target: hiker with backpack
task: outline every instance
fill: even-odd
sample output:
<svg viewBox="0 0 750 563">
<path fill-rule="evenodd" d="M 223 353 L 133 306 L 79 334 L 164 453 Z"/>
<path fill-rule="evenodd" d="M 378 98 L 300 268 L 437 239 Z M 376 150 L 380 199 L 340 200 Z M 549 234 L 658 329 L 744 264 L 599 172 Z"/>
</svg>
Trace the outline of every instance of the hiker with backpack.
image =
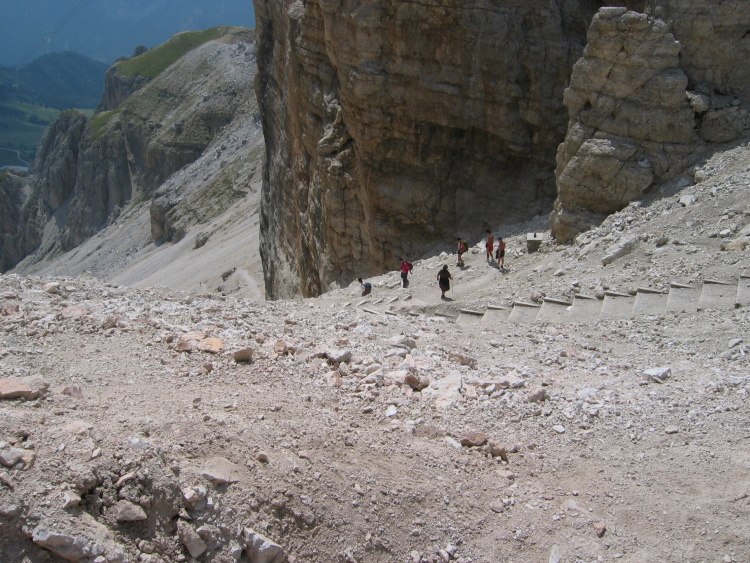
<svg viewBox="0 0 750 563">
<path fill-rule="evenodd" d="M 409 262 L 400 258 L 398 259 L 400 267 L 401 275 L 403 284 L 403 288 L 407 288 L 409 284 L 408 275 L 413 269 L 413 265 Z"/>
<path fill-rule="evenodd" d="M 448 269 L 448 265 L 443 265 L 443 268 L 438 272 L 437 276 L 437 280 L 442 293 L 441 299 L 445 299 L 445 293 L 450 290 L 450 280 L 453 279 Z"/>
<path fill-rule="evenodd" d="M 362 293 L 361 294 L 362 298 L 363 297 L 370 294 L 372 290 L 372 284 L 368 282 L 363 282 L 363 278 L 358 278 L 358 282 L 360 283 Z"/>
<path fill-rule="evenodd" d="M 486 248 L 486 257 L 488 262 L 491 262 L 493 259 L 494 241 L 494 237 L 490 229 L 486 230 L 487 235 Z"/>
<path fill-rule="evenodd" d="M 461 256 L 468 251 L 468 246 L 465 241 L 464 241 L 459 237 L 457 240 L 457 251 L 458 259 L 456 265 L 460 267 L 464 267 L 465 265 Z"/>
</svg>

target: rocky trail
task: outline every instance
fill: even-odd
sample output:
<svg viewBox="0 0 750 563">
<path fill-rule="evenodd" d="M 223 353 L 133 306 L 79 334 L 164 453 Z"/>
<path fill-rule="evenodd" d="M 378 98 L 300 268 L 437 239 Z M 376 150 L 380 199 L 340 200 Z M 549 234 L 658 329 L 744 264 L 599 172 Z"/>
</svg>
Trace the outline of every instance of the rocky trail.
<svg viewBox="0 0 750 563">
<path fill-rule="evenodd" d="M 671 291 L 670 282 L 700 287 L 707 278 L 740 283 L 748 269 L 750 151 L 744 145 L 718 155 L 688 177 L 655 191 L 565 247 L 544 242 L 538 252 L 526 253 L 525 232 L 545 233 L 545 219 L 497 228 L 509 234 L 505 274 L 484 260 L 480 240 L 466 257 L 467 269 L 455 268 L 455 256 L 437 251 L 416 261 L 410 288 L 403 289 L 397 272 L 373 278 L 373 296 L 360 299 L 358 284 L 307 300 L 262 302 L 214 292 L 196 293 L 125 287 L 91 278 L 0 276 L 0 561 L 170 562 L 197 561 L 304 562 L 568 562 L 623 561 L 750 562 L 750 424 L 747 407 L 750 380 L 748 304 L 741 301 L 631 312 L 623 318 L 592 316 L 513 322 L 513 302 L 545 303 L 544 298 L 572 301 L 588 294 L 602 308 L 612 292 L 639 296 L 639 286 Z M 455 279 L 452 301 L 441 299 L 434 275 L 447 262 Z M 491 311 L 508 306 L 508 317 L 475 320 L 460 310 Z"/>
</svg>

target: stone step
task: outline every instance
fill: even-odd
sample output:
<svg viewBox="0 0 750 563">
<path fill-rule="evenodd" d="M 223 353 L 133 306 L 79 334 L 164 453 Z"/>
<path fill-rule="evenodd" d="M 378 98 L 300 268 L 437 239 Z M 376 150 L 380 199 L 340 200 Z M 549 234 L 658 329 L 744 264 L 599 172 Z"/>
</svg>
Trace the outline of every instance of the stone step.
<svg viewBox="0 0 750 563">
<path fill-rule="evenodd" d="M 603 302 L 595 297 L 584 295 L 575 295 L 573 301 L 568 317 L 568 322 L 595 322 L 599 317 Z"/>
<path fill-rule="evenodd" d="M 644 288 L 638 288 L 632 311 L 632 315 L 659 315 L 665 312 L 668 299 L 668 293 L 662 291 L 654 288 Z"/>
<path fill-rule="evenodd" d="M 537 304 L 517 301 L 513 303 L 513 306 L 508 317 L 508 321 L 522 324 L 531 323 L 535 321 L 541 307 Z"/>
<path fill-rule="evenodd" d="M 563 322 L 567 322 L 569 319 L 569 314 L 573 303 L 562 300 L 551 298 L 545 298 L 539 311 L 537 317 L 537 321 Z"/>
<path fill-rule="evenodd" d="M 471 324 L 478 324 L 483 320 L 484 312 L 467 309 L 461 309 L 458 316 L 456 320 L 457 323 L 466 325 Z"/>
<path fill-rule="evenodd" d="M 713 309 L 733 309 L 738 291 L 738 287 L 723 281 L 706 279 L 703 284 L 698 306 L 698 310 Z"/>
<path fill-rule="evenodd" d="M 481 324 L 490 326 L 507 322 L 510 311 L 510 308 L 493 305 L 489 305 L 482 318 Z"/>
<path fill-rule="evenodd" d="M 671 283 L 666 306 L 666 311 L 683 312 L 697 312 L 699 300 L 700 298 L 701 288 L 677 283 Z"/>
<path fill-rule="evenodd" d="M 746 308 L 750 303 L 750 275 L 744 274 L 740 276 L 735 302 Z"/>
<path fill-rule="evenodd" d="M 635 301 L 635 297 L 628 294 L 606 291 L 600 314 L 600 318 L 620 319 L 626 319 L 632 317 L 633 306 Z"/>
</svg>

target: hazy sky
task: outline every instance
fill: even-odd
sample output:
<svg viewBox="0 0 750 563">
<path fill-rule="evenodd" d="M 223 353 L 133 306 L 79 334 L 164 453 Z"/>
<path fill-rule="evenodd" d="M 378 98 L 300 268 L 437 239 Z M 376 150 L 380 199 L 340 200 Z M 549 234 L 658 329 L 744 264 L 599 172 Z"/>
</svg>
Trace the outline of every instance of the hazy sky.
<svg viewBox="0 0 750 563">
<path fill-rule="evenodd" d="M 0 0 L 0 65 L 13 66 L 26 63 L 47 52 L 70 50 L 110 63 L 117 57 L 131 54 L 137 45 L 156 46 L 180 31 L 203 29 L 223 24 L 254 27 L 253 0 Z"/>
</svg>

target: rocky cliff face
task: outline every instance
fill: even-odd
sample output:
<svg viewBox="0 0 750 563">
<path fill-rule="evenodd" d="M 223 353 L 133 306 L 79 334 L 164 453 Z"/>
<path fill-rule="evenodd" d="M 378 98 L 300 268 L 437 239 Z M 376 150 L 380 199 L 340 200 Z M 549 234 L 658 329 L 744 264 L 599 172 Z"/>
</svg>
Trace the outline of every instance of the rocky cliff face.
<svg viewBox="0 0 750 563">
<path fill-rule="evenodd" d="M 150 81 L 150 78 L 140 75 L 125 75 L 121 73 L 117 65 L 113 65 L 107 71 L 105 78 L 105 88 L 101 103 L 98 109 L 102 111 L 110 111 L 116 108 L 121 104 L 146 83 Z"/>
<path fill-rule="evenodd" d="M 600 2 L 550 0 L 465 3 L 449 0 L 433 4 L 400 0 L 366 4 L 342 0 L 286 1 L 255 0 L 260 73 L 257 88 L 267 146 L 263 201 L 261 249 L 269 298 L 319 294 L 335 283 L 347 283 L 356 276 L 395 267 L 397 257 L 414 257 L 457 236 L 476 235 L 506 218 L 531 217 L 549 208 L 555 195 L 552 161 L 557 147 L 564 137 L 567 118 L 561 100 L 572 66 L 582 53 L 587 25 Z"/>
<path fill-rule="evenodd" d="M 554 235 L 559 242 L 569 241 L 580 232 L 600 223 L 607 214 L 620 210 L 654 184 L 666 181 L 683 172 L 713 149 L 715 143 L 732 142 L 747 135 L 750 127 L 746 105 L 750 99 L 750 77 L 744 62 L 750 54 L 750 38 L 745 35 L 750 26 L 750 13 L 741 2 L 708 3 L 694 0 L 652 0 L 646 4 L 646 14 L 615 8 L 602 9 L 592 21 L 584 56 L 574 67 L 570 86 L 565 93 L 565 101 L 570 117 L 567 138 L 558 151 L 556 172 L 558 195 L 551 218 Z"/>
<path fill-rule="evenodd" d="M 201 182 L 200 194 L 187 195 L 197 183 L 183 182 L 165 187 L 164 193 L 157 191 L 172 174 L 195 161 L 232 120 L 243 119 L 249 124 L 256 109 L 253 88 L 255 65 L 253 34 L 249 30 L 234 28 L 218 41 L 211 41 L 189 52 L 113 109 L 96 115 L 89 121 L 74 112 L 66 112 L 49 129 L 38 151 L 32 176 L 27 180 L 29 199 L 23 203 L 26 214 L 36 219 L 21 221 L 0 250 L 4 270 L 13 265 L 39 245 L 39 258 L 51 252 L 66 251 L 78 245 L 117 218 L 125 206 L 136 200 L 153 200 L 152 235 L 161 242 L 179 239 L 191 223 L 207 220 L 226 209 L 229 201 L 242 196 L 244 191 L 235 188 L 228 169 L 217 175 L 214 182 Z M 188 210 L 178 205 L 184 200 L 207 202 L 199 209 Z"/>
<path fill-rule="evenodd" d="M 413 256 L 462 236 L 474 236 L 510 217 L 520 219 L 550 207 L 557 182 L 552 227 L 558 240 L 564 242 L 639 196 L 653 184 L 674 178 L 702 158 L 714 143 L 732 142 L 746 135 L 750 77 L 744 63 L 750 54 L 750 12 L 740 0 L 707 3 L 701 0 L 636 0 L 629 2 L 562 1 L 444 2 L 429 5 L 403 0 L 368 5 L 340 0 L 287 1 L 256 0 L 261 74 L 257 85 L 268 146 L 261 241 L 268 296 L 315 295 L 356 275 L 392 268 L 398 255 Z"/>
</svg>

